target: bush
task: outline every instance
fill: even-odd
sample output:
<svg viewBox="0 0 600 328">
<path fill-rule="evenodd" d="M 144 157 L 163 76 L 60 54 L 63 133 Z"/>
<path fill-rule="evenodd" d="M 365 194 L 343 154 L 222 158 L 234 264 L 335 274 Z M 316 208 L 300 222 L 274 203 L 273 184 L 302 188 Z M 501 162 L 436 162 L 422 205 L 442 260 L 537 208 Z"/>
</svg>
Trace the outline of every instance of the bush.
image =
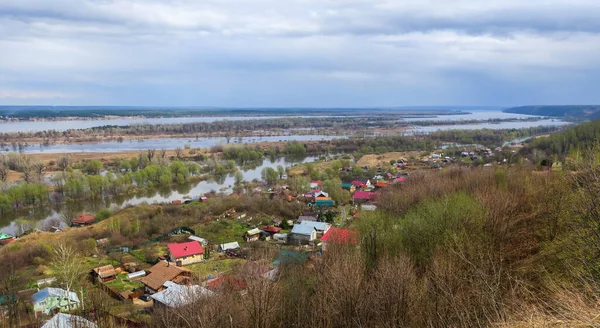
<svg viewBox="0 0 600 328">
<path fill-rule="evenodd" d="M 111 210 L 108 208 L 104 208 L 97 212 L 95 218 L 96 222 L 99 222 L 104 220 L 108 218 L 113 214 Z"/>
</svg>

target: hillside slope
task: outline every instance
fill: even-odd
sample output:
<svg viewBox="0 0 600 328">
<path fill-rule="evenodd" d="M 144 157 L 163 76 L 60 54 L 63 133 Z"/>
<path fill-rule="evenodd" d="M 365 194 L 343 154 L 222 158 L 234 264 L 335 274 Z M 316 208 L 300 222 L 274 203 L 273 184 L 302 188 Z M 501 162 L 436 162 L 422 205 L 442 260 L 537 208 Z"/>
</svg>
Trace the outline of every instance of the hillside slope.
<svg viewBox="0 0 600 328">
<path fill-rule="evenodd" d="M 524 106 L 505 109 L 504 112 L 509 113 L 513 113 L 531 115 L 549 116 L 573 119 L 587 119 L 591 120 L 600 118 L 600 105 L 573 105 L 551 106 L 539 105 L 541 106 Z"/>
</svg>

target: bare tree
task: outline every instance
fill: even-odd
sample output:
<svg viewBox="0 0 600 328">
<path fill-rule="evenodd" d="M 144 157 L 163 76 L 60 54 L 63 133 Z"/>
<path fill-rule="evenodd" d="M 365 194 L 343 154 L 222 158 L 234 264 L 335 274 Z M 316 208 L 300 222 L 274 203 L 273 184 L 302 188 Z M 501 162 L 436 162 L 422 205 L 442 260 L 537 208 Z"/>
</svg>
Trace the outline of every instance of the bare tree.
<svg viewBox="0 0 600 328">
<path fill-rule="evenodd" d="M 57 161 L 58 168 L 63 171 L 67 169 L 66 168 L 72 164 L 72 160 L 71 156 L 67 155 L 63 155 L 59 157 Z"/>
<path fill-rule="evenodd" d="M 181 159 L 182 157 L 182 152 L 183 152 L 181 148 L 179 147 L 178 146 L 175 150 L 176 156 L 177 158 Z"/>
<path fill-rule="evenodd" d="M 58 282 L 65 288 L 68 297 L 80 280 L 84 273 L 84 268 L 82 265 L 81 257 L 73 247 L 62 242 L 54 246 L 53 249 L 54 257 L 51 263 L 51 267 L 53 270 Z M 68 309 L 71 310 L 71 303 L 69 300 L 68 305 Z"/>
<path fill-rule="evenodd" d="M 153 157 L 154 158 L 156 151 L 155 149 L 148 149 L 147 151 L 147 155 L 149 160 L 152 161 Z"/>
<path fill-rule="evenodd" d="M 41 161 L 37 161 L 32 164 L 32 169 L 34 172 L 36 176 L 36 177 L 39 181 L 43 181 L 43 176 L 46 169 L 46 165 L 42 162 Z"/>
</svg>

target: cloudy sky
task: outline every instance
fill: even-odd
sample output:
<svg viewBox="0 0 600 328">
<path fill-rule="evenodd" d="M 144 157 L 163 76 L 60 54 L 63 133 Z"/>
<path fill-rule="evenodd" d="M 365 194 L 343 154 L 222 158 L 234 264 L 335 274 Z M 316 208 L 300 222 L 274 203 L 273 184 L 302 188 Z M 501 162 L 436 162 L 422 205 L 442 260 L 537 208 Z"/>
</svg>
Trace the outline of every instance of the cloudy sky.
<svg viewBox="0 0 600 328">
<path fill-rule="evenodd" d="M 0 104 L 208 106 L 295 106 L 310 107 L 327 106 L 495 105 L 558 104 L 598 104 L 600 98 L 600 0 L 240 0 L 0 0 Z"/>
</svg>

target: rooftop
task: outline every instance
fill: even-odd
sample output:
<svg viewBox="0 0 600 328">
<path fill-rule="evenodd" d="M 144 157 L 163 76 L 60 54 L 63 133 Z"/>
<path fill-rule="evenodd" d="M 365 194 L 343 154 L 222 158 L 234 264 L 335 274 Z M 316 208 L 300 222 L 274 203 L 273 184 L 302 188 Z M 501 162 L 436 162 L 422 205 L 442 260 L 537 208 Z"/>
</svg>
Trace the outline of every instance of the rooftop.
<svg viewBox="0 0 600 328">
<path fill-rule="evenodd" d="M 168 244 L 168 248 L 170 253 L 174 258 L 178 258 L 202 254 L 205 252 L 203 248 L 198 241 L 191 241 L 189 242 L 174 244 Z"/>
</svg>

